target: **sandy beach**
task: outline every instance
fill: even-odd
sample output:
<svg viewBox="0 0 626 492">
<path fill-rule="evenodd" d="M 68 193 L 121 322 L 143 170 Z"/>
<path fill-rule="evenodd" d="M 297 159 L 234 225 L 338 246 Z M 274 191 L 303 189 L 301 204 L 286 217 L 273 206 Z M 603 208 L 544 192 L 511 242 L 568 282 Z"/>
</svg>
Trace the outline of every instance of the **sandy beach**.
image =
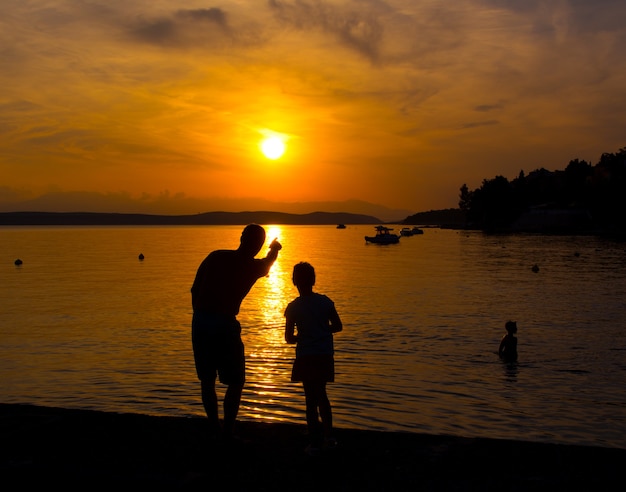
<svg viewBox="0 0 626 492">
<path fill-rule="evenodd" d="M 228 481 L 227 490 L 248 491 L 282 490 L 299 491 L 328 490 L 336 491 L 461 490 L 609 490 L 622 480 L 621 472 L 626 463 L 626 450 L 618 449 L 432 435 L 337 429 L 338 447 L 313 458 L 304 453 L 307 439 L 305 426 L 277 423 L 238 422 L 237 430 L 243 441 L 232 447 L 212 443 L 205 438 L 204 418 L 159 417 L 52 408 L 24 405 L 0 404 L 2 439 L 0 465 L 5 484 L 18 489 L 59 486 L 65 489 L 100 489 L 117 487 L 158 490 L 208 490 Z"/>
</svg>

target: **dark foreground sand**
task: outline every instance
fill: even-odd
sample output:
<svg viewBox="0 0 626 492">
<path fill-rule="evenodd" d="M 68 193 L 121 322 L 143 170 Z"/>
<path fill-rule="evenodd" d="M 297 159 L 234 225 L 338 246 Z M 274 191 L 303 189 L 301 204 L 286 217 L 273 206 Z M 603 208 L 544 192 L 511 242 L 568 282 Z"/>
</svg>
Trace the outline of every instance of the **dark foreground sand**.
<svg viewBox="0 0 626 492">
<path fill-rule="evenodd" d="M 1 429 L 0 482 L 3 490 L 50 490 L 58 486 L 63 490 L 125 490 L 326 491 L 428 491 L 613 490 L 623 484 L 626 450 L 458 437 L 337 429 L 338 448 L 317 457 L 307 456 L 303 451 L 307 441 L 305 427 L 297 425 L 242 422 L 238 424 L 239 435 L 248 441 L 232 448 L 210 445 L 204 437 L 204 419 L 159 417 L 0 404 Z"/>
</svg>

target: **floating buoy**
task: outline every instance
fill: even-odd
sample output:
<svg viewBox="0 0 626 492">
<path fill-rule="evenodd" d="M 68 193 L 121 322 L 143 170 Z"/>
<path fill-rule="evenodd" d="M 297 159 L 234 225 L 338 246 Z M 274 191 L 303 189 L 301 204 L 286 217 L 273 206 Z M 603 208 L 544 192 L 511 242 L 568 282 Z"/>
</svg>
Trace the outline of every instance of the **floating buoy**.
<svg viewBox="0 0 626 492">
<path fill-rule="evenodd" d="M 22 260 L 18 258 L 18 260 L 17 258 L 14 262 L 14 264 L 17 266 L 22 265 L 23 261 Z"/>
<path fill-rule="evenodd" d="M 141 252 L 138 257 L 139 260 L 144 260 L 144 256 Z"/>
</svg>

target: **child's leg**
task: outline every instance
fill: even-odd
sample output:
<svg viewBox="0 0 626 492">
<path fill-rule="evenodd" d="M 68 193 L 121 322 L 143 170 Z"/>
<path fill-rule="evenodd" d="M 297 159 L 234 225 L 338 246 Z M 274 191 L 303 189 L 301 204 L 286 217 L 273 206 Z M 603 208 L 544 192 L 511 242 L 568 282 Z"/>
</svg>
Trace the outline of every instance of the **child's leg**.
<svg viewBox="0 0 626 492">
<path fill-rule="evenodd" d="M 328 438 L 332 437 L 333 432 L 332 409 L 331 404 L 328 398 L 326 390 L 326 384 L 325 382 L 321 384 L 319 390 L 318 403 L 319 411 L 322 423 L 324 437 Z"/>
<path fill-rule="evenodd" d="M 319 419 L 318 411 L 319 399 L 319 394 L 318 383 L 309 381 L 303 382 L 303 386 L 305 394 L 306 410 L 306 417 L 309 434 L 313 445 L 320 446 L 322 442 L 322 431 Z"/>
</svg>

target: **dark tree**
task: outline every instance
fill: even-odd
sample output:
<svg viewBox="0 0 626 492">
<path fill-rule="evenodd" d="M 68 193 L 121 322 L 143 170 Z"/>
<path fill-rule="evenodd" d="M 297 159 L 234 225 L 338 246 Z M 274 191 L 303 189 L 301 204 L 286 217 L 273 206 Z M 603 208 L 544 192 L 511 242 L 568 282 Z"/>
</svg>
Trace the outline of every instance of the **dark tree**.
<svg viewBox="0 0 626 492">
<path fill-rule="evenodd" d="M 626 232 L 626 148 L 622 148 L 618 153 L 603 153 L 599 162 L 594 166 L 583 160 L 573 159 L 565 169 L 552 172 L 543 168 L 530 172 L 527 176 L 522 169 L 516 178 L 510 182 L 503 176 L 483 180 L 482 184 L 478 189 L 470 190 L 465 183 L 460 189 L 459 208 L 465 213 L 468 224 L 487 230 L 507 229 L 522 213 L 537 209 L 547 210 L 554 209 L 571 211 L 570 216 L 592 217 L 592 225 L 607 230 Z"/>
</svg>

